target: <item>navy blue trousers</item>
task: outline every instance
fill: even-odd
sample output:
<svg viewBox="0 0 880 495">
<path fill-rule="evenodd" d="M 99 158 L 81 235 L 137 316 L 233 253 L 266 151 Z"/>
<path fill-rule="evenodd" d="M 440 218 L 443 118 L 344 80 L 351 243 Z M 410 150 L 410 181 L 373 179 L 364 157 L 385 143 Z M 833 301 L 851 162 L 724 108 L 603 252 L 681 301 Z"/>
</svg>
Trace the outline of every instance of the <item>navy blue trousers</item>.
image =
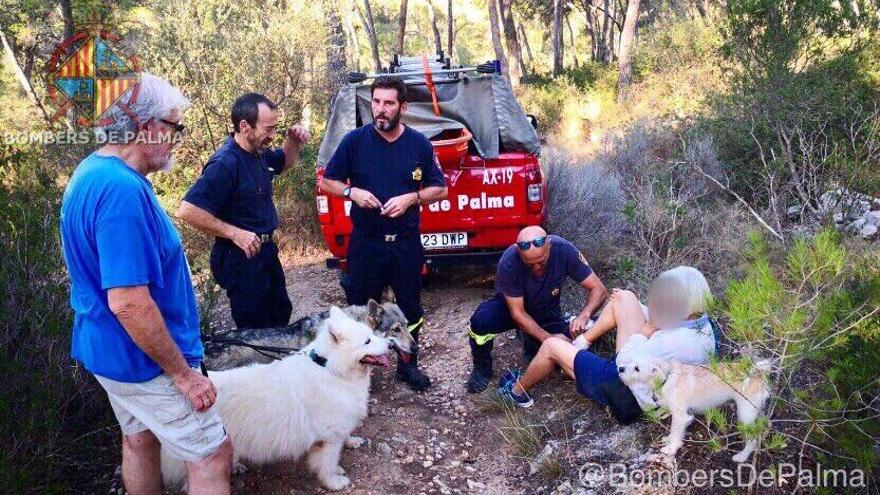
<svg viewBox="0 0 880 495">
<path fill-rule="evenodd" d="M 502 294 L 496 294 L 493 298 L 481 303 L 475 311 L 470 320 L 471 328 L 471 338 L 477 345 L 492 348 L 492 341 L 496 335 L 517 328 Z M 563 319 L 561 314 L 529 314 L 544 330 L 552 334 L 563 334 L 568 336 L 569 323 Z M 530 336 L 523 334 L 524 355 L 533 356 L 540 346 L 539 342 Z"/>
<path fill-rule="evenodd" d="M 211 255 L 211 268 L 213 276 L 219 285 L 227 291 L 233 320 L 238 328 L 263 328 L 288 325 L 292 312 L 292 305 L 287 292 L 284 273 L 278 255 L 278 248 L 274 242 L 263 243 L 259 252 L 252 258 L 248 259 L 242 250 L 230 242 L 218 241 L 213 248 Z"/>
<path fill-rule="evenodd" d="M 421 273 L 424 262 L 424 253 L 419 233 L 398 234 L 395 240 L 390 242 L 386 241 L 384 236 L 364 233 L 356 228 L 352 233 L 348 251 L 348 271 L 343 282 L 348 304 L 365 305 L 370 298 L 380 302 L 385 287 L 390 286 L 394 292 L 397 305 L 401 308 L 410 325 L 417 323 L 424 314 L 421 304 Z"/>
</svg>

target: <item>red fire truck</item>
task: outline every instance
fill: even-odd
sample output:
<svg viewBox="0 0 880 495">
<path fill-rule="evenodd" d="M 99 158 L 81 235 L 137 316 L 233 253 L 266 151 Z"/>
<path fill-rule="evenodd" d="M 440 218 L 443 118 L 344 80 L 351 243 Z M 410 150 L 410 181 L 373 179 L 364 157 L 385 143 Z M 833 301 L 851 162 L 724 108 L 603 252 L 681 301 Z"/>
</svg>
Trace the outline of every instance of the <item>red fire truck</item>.
<svg viewBox="0 0 880 495">
<path fill-rule="evenodd" d="M 441 55 L 434 57 L 396 57 L 386 72 L 403 77 L 408 87 L 408 109 L 402 121 L 429 137 L 448 184 L 448 198 L 421 208 L 421 238 L 426 254 L 426 270 L 448 264 L 496 263 L 504 249 L 511 245 L 521 227 L 543 223 L 545 219 L 546 184 L 538 159 L 540 148 L 533 119 L 522 111 L 505 79 L 498 72 L 498 63 L 490 62 L 474 67 L 451 67 L 449 61 Z M 378 76 L 352 73 L 347 86 L 336 95 L 318 160 L 320 177 L 341 136 L 354 127 L 371 124 L 368 80 Z M 329 196 L 317 189 L 316 200 L 320 224 L 328 248 L 333 256 L 327 260 L 328 268 L 346 269 L 346 256 L 352 225 L 349 215 L 351 200 Z"/>
</svg>

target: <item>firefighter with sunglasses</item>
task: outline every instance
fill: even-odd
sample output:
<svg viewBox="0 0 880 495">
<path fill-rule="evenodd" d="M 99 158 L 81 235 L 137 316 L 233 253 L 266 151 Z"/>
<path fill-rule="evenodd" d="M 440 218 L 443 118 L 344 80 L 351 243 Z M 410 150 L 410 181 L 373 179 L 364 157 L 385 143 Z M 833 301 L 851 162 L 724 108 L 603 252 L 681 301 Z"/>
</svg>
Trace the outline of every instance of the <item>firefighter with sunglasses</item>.
<svg viewBox="0 0 880 495">
<path fill-rule="evenodd" d="M 469 393 L 478 393 L 486 389 L 493 376 L 491 352 L 494 338 L 506 330 L 517 329 L 523 334 L 523 357 L 526 364 L 531 360 L 544 340 L 553 337 L 570 340 L 573 332 L 586 328 L 594 312 L 598 310 L 607 296 L 607 290 L 578 249 L 570 242 L 560 237 L 547 234 L 540 226 L 529 226 L 520 231 L 515 244 L 506 249 L 498 264 L 495 282 L 496 296 L 480 304 L 470 319 L 469 341 L 474 367 L 466 386 Z M 570 278 L 588 291 L 585 304 L 579 314 L 569 322 L 564 316 L 560 305 L 562 286 L 566 278 Z"/>
</svg>

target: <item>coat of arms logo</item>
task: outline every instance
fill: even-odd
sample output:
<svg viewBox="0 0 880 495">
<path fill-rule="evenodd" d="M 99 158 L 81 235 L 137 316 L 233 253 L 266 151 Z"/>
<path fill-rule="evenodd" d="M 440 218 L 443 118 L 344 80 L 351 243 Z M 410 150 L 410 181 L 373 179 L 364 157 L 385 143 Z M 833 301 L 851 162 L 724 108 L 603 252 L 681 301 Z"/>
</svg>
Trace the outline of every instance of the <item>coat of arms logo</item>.
<svg viewBox="0 0 880 495">
<path fill-rule="evenodd" d="M 139 62 L 135 56 L 126 56 L 119 43 L 120 38 L 115 34 L 102 30 L 88 30 L 79 32 L 57 46 L 48 64 L 48 94 L 58 108 L 52 117 L 53 121 L 69 115 L 76 124 L 85 127 L 110 124 L 105 114 L 115 104 L 125 112 L 136 101 L 139 88 Z"/>
</svg>

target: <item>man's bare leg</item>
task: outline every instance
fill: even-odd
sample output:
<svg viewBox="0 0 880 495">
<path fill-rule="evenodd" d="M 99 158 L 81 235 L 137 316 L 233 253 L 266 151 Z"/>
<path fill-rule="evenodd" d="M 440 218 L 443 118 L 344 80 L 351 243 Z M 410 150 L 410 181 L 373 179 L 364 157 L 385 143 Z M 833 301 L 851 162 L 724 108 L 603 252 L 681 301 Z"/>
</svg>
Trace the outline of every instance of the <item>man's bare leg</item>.
<svg viewBox="0 0 880 495">
<path fill-rule="evenodd" d="M 553 373 L 558 364 L 566 373 L 574 377 L 573 368 L 575 355 L 580 350 L 564 339 L 550 337 L 543 342 L 538 352 L 529 365 L 524 375 L 513 387 L 513 393 L 521 394 Z"/>
<path fill-rule="evenodd" d="M 123 436 L 122 447 L 122 478 L 126 491 L 132 495 L 157 495 L 161 493 L 160 443 L 149 429 L 135 434 Z"/>
<path fill-rule="evenodd" d="M 231 485 L 230 481 L 233 452 L 231 440 L 227 438 L 217 451 L 208 457 L 198 462 L 186 462 L 188 474 L 188 494 L 193 495 L 226 495 L 231 493 Z"/>
</svg>

